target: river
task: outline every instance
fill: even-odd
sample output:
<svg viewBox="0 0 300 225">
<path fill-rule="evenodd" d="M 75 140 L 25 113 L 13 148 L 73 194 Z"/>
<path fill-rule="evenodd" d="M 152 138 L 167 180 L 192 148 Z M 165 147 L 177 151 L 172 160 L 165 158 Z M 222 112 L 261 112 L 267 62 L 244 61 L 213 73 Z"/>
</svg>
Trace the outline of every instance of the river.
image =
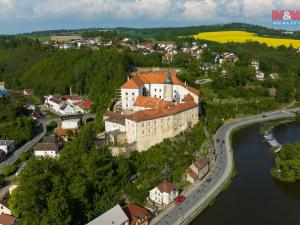
<svg viewBox="0 0 300 225">
<path fill-rule="evenodd" d="M 274 154 L 271 152 L 268 144 L 264 142 L 262 137 L 259 133 L 259 124 L 242 129 L 233 135 L 232 144 L 236 167 L 238 173 L 230 187 L 218 197 L 215 203 L 200 214 L 190 225 L 296 225 L 300 224 L 300 182 L 291 184 L 279 182 L 271 177 L 270 170 L 274 163 Z M 281 144 L 288 143 L 300 142 L 300 122 L 278 125 L 274 130 L 274 135 Z"/>
</svg>

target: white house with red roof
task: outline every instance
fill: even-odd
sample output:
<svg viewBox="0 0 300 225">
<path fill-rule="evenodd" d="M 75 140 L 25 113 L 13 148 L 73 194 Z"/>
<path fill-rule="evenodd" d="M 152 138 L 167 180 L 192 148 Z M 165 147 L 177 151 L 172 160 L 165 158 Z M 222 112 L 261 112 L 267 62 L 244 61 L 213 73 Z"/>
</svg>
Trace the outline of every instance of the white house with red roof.
<svg viewBox="0 0 300 225">
<path fill-rule="evenodd" d="M 178 195 L 178 190 L 175 186 L 175 185 L 169 182 L 163 182 L 156 187 L 149 191 L 149 196 L 150 200 L 156 203 L 160 204 L 167 205 L 174 201 L 174 200 Z"/>
</svg>

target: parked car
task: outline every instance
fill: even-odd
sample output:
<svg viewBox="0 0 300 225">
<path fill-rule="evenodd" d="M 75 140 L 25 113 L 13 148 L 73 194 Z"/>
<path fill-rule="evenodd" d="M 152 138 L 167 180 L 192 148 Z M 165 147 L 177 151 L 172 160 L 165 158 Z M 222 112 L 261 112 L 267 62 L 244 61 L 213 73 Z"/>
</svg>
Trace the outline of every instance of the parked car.
<svg viewBox="0 0 300 225">
<path fill-rule="evenodd" d="M 185 196 L 184 195 L 180 195 L 176 197 L 174 201 L 176 205 L 180 205 L 181 203 L 185 201 Z"/>
</svg>

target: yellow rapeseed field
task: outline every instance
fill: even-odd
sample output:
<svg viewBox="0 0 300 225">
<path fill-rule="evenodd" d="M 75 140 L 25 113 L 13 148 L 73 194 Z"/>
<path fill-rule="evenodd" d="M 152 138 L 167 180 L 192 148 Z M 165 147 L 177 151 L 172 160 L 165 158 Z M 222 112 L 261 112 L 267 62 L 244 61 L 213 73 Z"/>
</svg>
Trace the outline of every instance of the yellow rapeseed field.
<svg viewBox="0 0 300 225">
<path fill-rule="evenodd" d="M 235 42 L 243 43 L 249 41 L 256 41 L 260 43 L 264 43 L 270 46 L 276 47 L 282 45 L 288 47 L 291 45 L 295 48 L 300 48 L 300 40 L 276 38 L 260 37 L 253 33 L 242 31 L 220 31 L 218 32 L 206 32 L 200 33 L 196 35 L 193 35 L 194 38 L 218 42 L 220 43 Z"/>
</svg>

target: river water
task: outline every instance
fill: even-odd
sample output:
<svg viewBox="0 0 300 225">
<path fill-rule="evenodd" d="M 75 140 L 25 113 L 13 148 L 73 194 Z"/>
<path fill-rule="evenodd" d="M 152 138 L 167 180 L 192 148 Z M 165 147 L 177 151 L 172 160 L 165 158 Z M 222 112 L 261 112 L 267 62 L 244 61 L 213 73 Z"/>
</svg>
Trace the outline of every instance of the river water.
<svg viewBox="0 0 300 225">
<path fill-rule="evenodd" d="M 274 154 L 271 152 L 268 144 L 264 142 L 262 137 L 259 133 L 259 125 L 256 125 L 243 129 L 233 135 L 232 146 L 234 150 L 235 163 L 238 173 L 230 187 L 218 197 L 215 203 L 199 215 L 190 225 L 296 225 L 300 224 L 300 182 L 291 184 L 279 182 L 271 177 L 270 170 L 274 163 Z M 300 142 L 300 122 L 285 124 L 280 125 L 274 129 L 274 135 L 281 144 L 288 143 Z"/>
</svg>

